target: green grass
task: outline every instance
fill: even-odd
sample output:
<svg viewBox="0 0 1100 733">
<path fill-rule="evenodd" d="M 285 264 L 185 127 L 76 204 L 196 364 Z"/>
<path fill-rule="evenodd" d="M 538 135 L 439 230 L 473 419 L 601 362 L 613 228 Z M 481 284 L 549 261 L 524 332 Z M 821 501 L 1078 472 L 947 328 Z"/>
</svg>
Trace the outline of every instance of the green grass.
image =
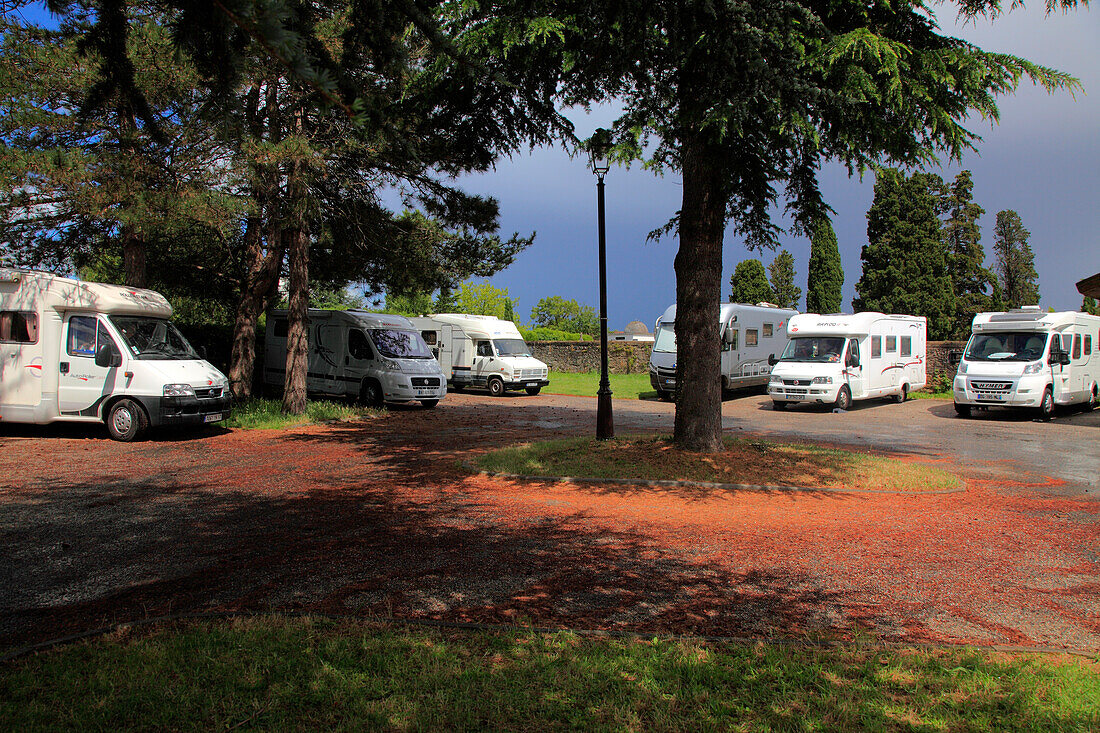
<svg viewBox="0 0 1100 733">
<path fill-rule="evenodd" d="M 600 372 L 571 373 L 551 371 L 549 375 L 550 385 L 543 390 L 547 393 L 595 397 L 599 386 Z M 623 399 L 656 398 L 657 396 L 649 381 L 649 374 L 609 374 L 609 380 L 614 399 Z"/>
<path fill-rule="evenodd" d="M 231 418 L 219 424 L 225 428 L 240 429 L 278 429 L 308 423 L 352 419 L 365 415 L 377 413 L 376 410 L 348 403 L 325 401 L 308 401 L 305 415 L 290 415 L 283 413 L 281 400 L 255 398 L 234 406 Z"/>
<path fill-rule="evenodd" d="M 303 619 L 264 618 L 226 622 L 179 625 L 140 635 L 122 635 L 71 645 L 11 662 L 0 668 L 0 728 L 13 731 L 92 730 L 730 730 L 753 731 L 881 730 L 1084 731 L 1100 727 L 1100 677 L 1096 660 L 1028 654 L 1009 655 L 962 649 L 889 651 L 859 644 L 822 648 L 759 644 L 752 647 L 687 640 L 611 639 L 560 633 L 448 631 Z"/>
<path fill-rule="evenodd" d="M 725 452 L 712 455 L 687 453 L 673 447 L 667 438 L 660 436 L 620 436 L 612 440 L 601 441 L 588 437 L 551 440 L 498 449 L 478 458 L 475 464 L 483 470 L 533 476 L 560 476 L 757 484 L 915 492 L 961 488 L 964 484 L 958 477 L 945 470 L 919 462 L 810 444 L 790 444 L 754 439 L 725 437 Z"/>
<path fill-rule="evenodd" d="M 914 399 L 928 399 L 953 400 L 953 395 L 951 391 L 937 392 L 920 390 L 922 391 L 909 392 L 909 398 Z"/>
</svg>

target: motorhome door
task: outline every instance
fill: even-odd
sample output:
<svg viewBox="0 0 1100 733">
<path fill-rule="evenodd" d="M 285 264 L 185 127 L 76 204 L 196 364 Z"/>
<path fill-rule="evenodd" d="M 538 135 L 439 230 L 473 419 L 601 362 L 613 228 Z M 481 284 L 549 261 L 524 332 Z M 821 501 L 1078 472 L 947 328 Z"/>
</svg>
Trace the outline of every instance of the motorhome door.
<svg viewBox="0 0 1100 733">
<path fill-rule="evenodd" d="M 107 331 L 104 323 L 95 315 L 70 315 L 65 317 L 59 362 L 58 407 L 62 414 L 96 417 L 101 402 L 116 390 L 116 380 L 121 388 L 126 382 L 119 367 L 100 367 L 95 364 L 95 355 L 98 349 L 112 346 L 121 354 L 121 350 Z"/>
<path fill-rule="evenodd" d="M 473 374 L 478 384 L 484 383 L 491 371 L 496 371 L 493 350 L 491 341 L 487 339 L 475 339 L 474 343 L 475 355 L 473 361 Z"/>
<path fill-rule="evenodd" d="M 859 399 L 865 394 L 866 386 L 864 378 L 863 359 L 861 358 L 859 342 L 857 339 L 849 339 L 847 351 L 845 355 L 845 366 L 843 372 L 853 399 Z"/>
<path fill-rule="evenodd" d="M 343 381 L 338 378 L 344 356 L 344 347 L 342 340 L 344 330 L 340 325 L 322 324 L 317 327 L 314 342 L 310 346 L 310 353 L 308 364 L 311 390 L 328 394 L 343 393 Z"/>
</svg>

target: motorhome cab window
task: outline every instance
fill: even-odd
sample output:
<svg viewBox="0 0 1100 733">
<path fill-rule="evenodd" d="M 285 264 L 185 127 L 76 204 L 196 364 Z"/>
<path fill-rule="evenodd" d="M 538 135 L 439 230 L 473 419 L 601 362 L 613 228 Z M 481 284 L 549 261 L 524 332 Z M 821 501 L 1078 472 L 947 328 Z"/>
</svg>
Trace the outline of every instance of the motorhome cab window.
<svg viewBox="0 0 1100 733">
<path fill-rule="evenodd" d="M 493 355 L 491 344 L 487 341 L 479 341 L 476 348 L 478 356 L 492 357 Z"/>
<path fill-rule="evenodd" d="M 1046 335 L 1034 332 L 1001 332 L 986 334 L 974 334 L 963 357 L 970 361 L 1035 361 L 1042 358 L 1046 345 Z"/>
<path fill-rule="evenodd" d="M 667 353 L 676 353 L 676 341 L 674 327 L 670 325 L 661 325 L 656 331 L 653 351 Z"/>
<path fill-rule="evenodd" d="M 95 317 L 71 317 L 69 325 L 67 351 L 68 355 L 94 357 L 96 348 L 98 322 Z"/>
<path fill-rule="evenodd" d="M 904 357 L 912 356 L 912 337 L 908 336 L 902 336 L 900 340 L 901 344 L 901 348 L 900 355 Z"/>
<path fill-rule="evenodd" d="M 882 345 L 881 336 L 871 336 L 871 359 L 877 359 L 882 357 Z"/>
<path fill-rule="evenodd" d="M 765 338 L 773 338 L 773 324 L 769 323 L 763 323 L 762 326 L 762 336 Z"/>
<path fill-rule="evenodd" d="M 493 342 L 497 354 L 501 356 L 531 356 L 530 351 L 527 345 L 523 339 L 494 339 Z"/>
<path fill-rule="evenodd" d="M 188 342 L 173 324 L 164 319 L 147 317 L 111 315 L 109 320 L 123 336 L 130 353 L 138 359 L 147 360 L 195 360 L 200 358 Z"/>
<path fill-rule="evenodd" d="M 845 341 L 844 337 L 796 337 L 789 341 L 781 357 L 782 361 L 799 362 L 814 362 L 823 363 L 839 361 L 840 355 L 844 351 Z"/>
<path fill-rule="evenodd" d="M 371 336 L 380 353 L 389 358 L 420 358 L 429 359 L 434 358 L 418 332 L 389 329 L 372 329 Z"/>
<path fill-rule="evenodd" d="M 7 311 L 0 311 L 0 342 L 33 344 L 38 342 L 38 314 L 33 312 Z"/>
<path fill-rule="evenodd" d="M 758 345 L 758 331 L 755 329 L 746 329 L 746 346 L 750 347 Z"/>
<path fill-rule="evenodd" d="M 368 360 L 373 359 L 373 353 L 365 335 L 361 330 L 355 329 L 350 329 L 348 336 L 348 351 L 350 356 L 356 359 L 363 360 Z"/>
<path fill-rule="evenodd" d="M 429 330 L 424 330 L 426 331 L 421 331 L 421 335 L 425 342 L 429 346 L 435 346 L 437 343 L 437 335 L 435 331 Z"/>
</svg>

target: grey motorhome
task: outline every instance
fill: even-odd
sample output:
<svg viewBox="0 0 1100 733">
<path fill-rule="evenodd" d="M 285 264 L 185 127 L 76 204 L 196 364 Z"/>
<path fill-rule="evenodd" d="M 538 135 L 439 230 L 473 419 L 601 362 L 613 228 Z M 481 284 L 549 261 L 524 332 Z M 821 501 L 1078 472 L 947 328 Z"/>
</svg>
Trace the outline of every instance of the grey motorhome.
<svg viewBox="0 0 1100 733">
<path fill-rule="evenodd" d="M 446 383 L 438 363 L 416 328 L 403 316 L 352 310 L 309 309 L 308 314 L 308 344 L 307 392 L 321 395 L 357 398 L 370 405 L 379 406 L 386 402 L 406 402 L 417 400 L 425 407 L 433 409 L 446 394 Z M 286 309 L 269 312 L 265 339 L 264 382 L 271 387 L 280 388 L 284 385 L 288 326 Z"/>
<path fill-rule="evenodd" d="M 782 352 L 787 342 L 787 322 L 797 311 L 763 303 L 755 305 L 735 303 L 726 303 L 719 306 L 717 335 L 722 340 L 721 361 L 722 389 L 727 390 L 750 386 L 766 385 L 771 369 L 768 358 Z M 676 304 L 669 306 L 655 324 L 655 338 L 649 365 L 650 383 L 662 399 L 670 399 L 676 392 L 677 356 L 675 330 Z"/>
</svg>

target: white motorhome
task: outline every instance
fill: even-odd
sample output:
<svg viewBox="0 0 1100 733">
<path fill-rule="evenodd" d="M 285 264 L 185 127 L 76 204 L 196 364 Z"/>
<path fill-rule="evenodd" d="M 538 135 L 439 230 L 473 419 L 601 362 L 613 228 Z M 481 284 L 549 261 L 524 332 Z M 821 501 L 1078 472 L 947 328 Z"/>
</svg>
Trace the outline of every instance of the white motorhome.
<svg viewBox="0 0 1100 733">
<path fill-rule="evenodd" d="M 798 311 L 763 303 L 755 305 L 735 303 L 723 303 L 719 308 L 717 332 L 722 343 L 721 360 L 722 388 L 726 390 L 766 384 L 771 370 L 768 357 L 781 352 L 787 343 L 787 323 Z M 677 355 L 675 329 L 676 304 L 669 306 L 655 324 L 655 338 L 649 365 L 650 382 L 661 399 L 671 399 L 676 392 Z"/>
<path fill-rule="evenodd" d="M 530 350 L 513 322 L 492 316 L 459 314 L 433 314 L 410 319 L 438 358 L 443 372 L 452 388 L 457 391 L 467 387 L 483 387 L 493 396 L 501 396 L 509 389 L 522 389 L 531 395 L 537 395 L 541 389 L 549 384 L 547 364 L 531 356 Z"/>
<path fill-rule="evenodd" d="M 1072 311 L 1048 313 L 1040 312 L 1037 305 L 1006 312 L 977 313 L 972 323 L 972 334 L 961 357 L 953 384 L 954 407 L 960 416 L 969 416 L 973 407 L 999 406 L 1036 408 L 1044 418 L 1050 418 L 1056 405 L 1087 404 L 1091 410 L 1097 403 L 1100 378 L 1100 317 Z"/>
<path fill-rule="evenodd" d="M 380 406 L 387 402 L 406 402 L 417 400 L 425 407 L 433 409 L 446 394 L 445 379 L 431 351 L 408 319 L 398 315 L 373 313 L 359 310 L 335 310 L 309 309 L 308 314 L 308 337 L 307 391 L 315 394 L 358 399 L 372 406 Z M 285 383 L 288 323 L 286 310 L 275 310 L 269 313 L 265 336 L 264 383 L 279 390 Z"/>
<path fill-rule="evenodd" d="M 926 384 L 926 321 L 924 317 L 864 312 L 856 314 L 803 314 L 792 317 L 788 326 L 789 342 L 772 370 L 768 388 L 775 409 L 781 409 L 791 402 L 829 404 L 847 410 L 855 400 L 892 396 L 902 403 L 911 391 L 923 388 Z"/>
<path fill-rule="evenodd" d="M 223 421 L 230 415 L 231 401 L 226 377 L 199 356 L 169 320 L 173 310 L 165 298 L 154 291 L 107 284 L 85 282 L 36 271 L 0 267 L 0 422 L 44 424 L 57 421 L 104 422 L 112 439 L 131 442 L 148 427 L 201 424 Z"/>
</svg>

